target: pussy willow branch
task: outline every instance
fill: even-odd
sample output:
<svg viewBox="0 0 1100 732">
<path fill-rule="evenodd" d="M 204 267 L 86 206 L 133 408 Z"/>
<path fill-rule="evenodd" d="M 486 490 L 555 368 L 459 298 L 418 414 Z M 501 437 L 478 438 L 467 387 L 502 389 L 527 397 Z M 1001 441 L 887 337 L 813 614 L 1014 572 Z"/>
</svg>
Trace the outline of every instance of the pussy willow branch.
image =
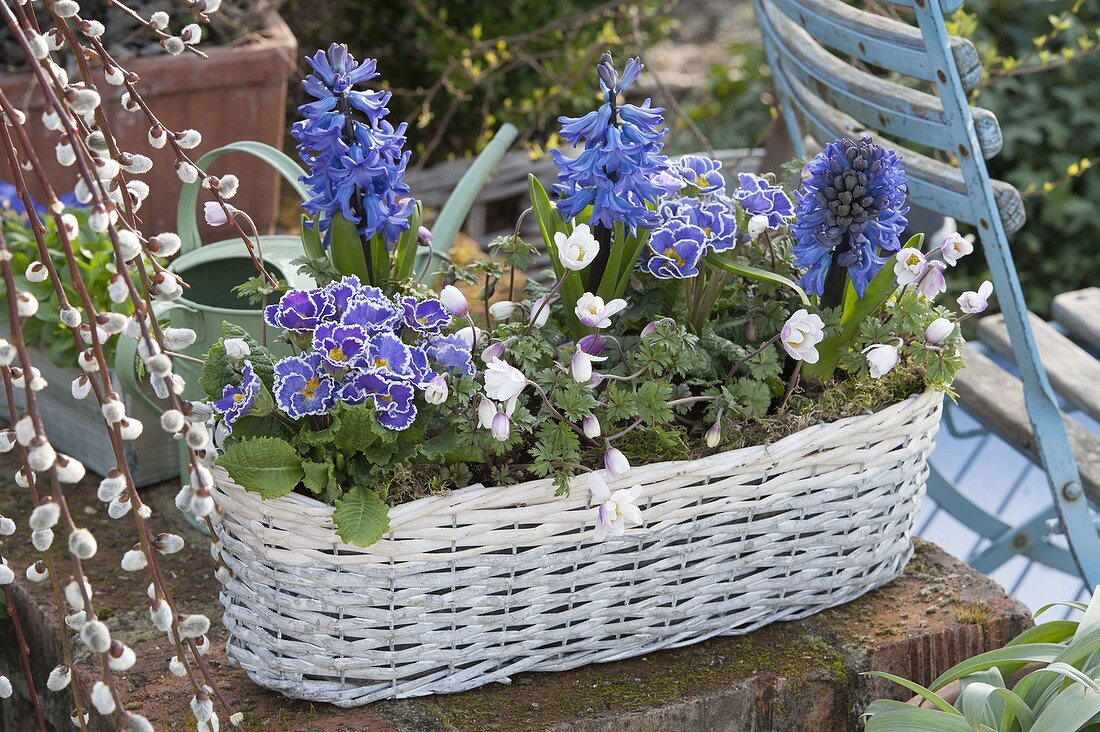
<svg viewBox="0 0 1100 732">
<path fill-rule="evenodd" d="M 14 33 L 22 44 L 49 105 L 53 108 L 65 128 L 64 132 L 76 153 L 76 161 L 81 175 L 91 195 L 97 210 L 107 212 L 115 210 L 103 182 L 91 173 L 89 164 L 93 157 L 90 151 L 85 148 L 83 139 L 69 115 L 68 110 L 61 104 L 53 86 L 59 90 L 63 88 L 51 71 L 49 80 L 35 60 L 6 0 L 4 0 L 3 7 L 5 20 L 13 29 Z M 134 513 L 141 545 L 151 571 L 156 597 L 173 606 L 160 574 L 155 552 L 150 545 L 151 533 L 146 526 L 142 515 L 140 498 L 137 494 L 126 464 L 121 442 L 120 429 L 117 425 L 109 431 L 120 469 L 126 480 L 127 490 L 131 499 L 138 508 Z M 155 353 L 154 342 L 163 351 L 163 334 L 159 332 L 158 324 L 151 318 L 155 337 L 151 337 L 145 322 L 145 315 L 151 311 L 151 301 L 146 301 L 135 287 L 122 254 L 115 225 L 111 223 L 107 232 L 111 240 L 119 266 L 119 272 L 134 303 L 136 320 L 140 328 L 142 337 L 150 353 Z M 109 373 L 105 367 L 106 361 L 99 343 L 94 325 L 97 319 L 95 310 L 87 295 L 86 289 L 80 287 L 83 303 L 90 321 L 89 327 L 92 343 L 91 351 L 101 366 L 100 370 L 106 387 L 110 389 Z M 51 208 L 56 218 L 63 245 L 71 261 L 72 254 L 71 247 L 60 219 L 60 212 L 55 205 L 56 199 L 50 190 Z M 177 622 L 174 618 L 172 628 L 178 654 L 184 662 Z M 59 279 L 50 259 L 46 255 L 44 263 L 56 285 Z M 169 400 L 174 408 L 183 407 L 173 389 L 169 388 Z M 6 147 L 12 151 L 8 161 L 15 162 L 14 148 L 9 136 L 5 133 Z M 10 104 L 4 99 L 6 112 L 12 120 L 17 119 Z M 73 33 L 67 33 L 77 54 L 83 49 L 77 44 Z M 40 238 L 43 226 L 36 220 L 32 227 Z M 186 157 L 175 143 L 174 138 L 168 135 L 178 156 Z M 104 404 L 104 397 L 100 389 L 94 388 L 97 400 Z M 190 456 L 193 468 L 198 468 L 197 459 L 192 449 Z M 195 658 L 199 657 L 193 640 L 189 638 L 191 649 Z M 21 356 L 25 362 L 25 369 L 30 367 L 23 346 Z M 184 663 L 193 686 L 197 687 L 188 665 Z M 33 158 L 33 152 L 23 135 L 21 139 Z M 72 519 L 65 507 L 65 513 L 72 529 Z M 105 138 L 110 136 L 110 129 L 101 131 Z M 79 280 L 77 267 L 71 267 L 75 277 Z M 9 283 L 9 291 L 14 298 L 14 285 Z M 74 330 L 73 336 L 80 348 L 79 337 Z M 54 472 L 53 481 L 58 492 L 59 486 Z M 128 83 L 136 98 L 140 98 L 136 93 L 131 82 Z M 85 76 L 86 83 L 93 89 L 89 76 Z M 36 427 L 41 434 L 40 418 L 36 422 Z M 109 668 L 105 666 L 105 678 L 109 678 Z M 90 599 L 86 597 L 85 603 L 90 611 Z M 139 257 L 139 269 L 144 275 L 144 271 Z M 33 207 L 30 207 L 31 216 L 35 219 Z M 117 697 L 117 691 L 112 687 L 112 694 Z M 145 255 L 152 259 L 146 247 Z M 31 371 L 27 371 L 26 378 L 30 378 Z M 34 160 L 31 167 L 37 167 L 41 176 L 40 166 L 33 166 Z M 79 560 L 74 557 L 74 564 L 79 564 Z M 94 611 L 91 611 L 88 617 L 94 617 Z M 40 248 L 45 244 L 39 239 Z M 94 380 L 90 380 L 93 386 L 97 386 Z M 7 273 L 10 277 L 10 263 Z M 19 165 L 12 165 L 17 170 Z M 199 665 L 204 667 L 200 660 Z"/>
</svg>

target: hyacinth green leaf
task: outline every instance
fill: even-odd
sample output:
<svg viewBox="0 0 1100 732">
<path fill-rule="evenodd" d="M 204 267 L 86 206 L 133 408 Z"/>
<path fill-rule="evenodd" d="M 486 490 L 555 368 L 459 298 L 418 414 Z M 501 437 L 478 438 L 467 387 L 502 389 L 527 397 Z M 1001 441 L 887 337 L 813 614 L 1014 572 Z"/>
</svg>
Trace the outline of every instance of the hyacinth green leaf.
<svg viewBox="0 0 1100 732">
<path fill-rule="evenodd" d="M 922 709 L 897 702 L 897 706 L 879 712 L 869 718 L 864 728 L 866 732 L 974 732 L 974 728 L 960 715 L 934 710 Z M 998 732 L 987 725 L 981 725 L 978 732 Z"/>
<path fill-rule="evenodd" d="M 974 673 L 996 666 L 1004 676 L 1008 676 L 1029 663 L 1049 663 L 1055 660 L 1065 647 L 1055 643 L 1033 643 L 1022 645 L 1005 647 L 977 655 L 954 666 L 943 673 L 928 686 L 933 690 L 941 689 L 948 684 Z"/>
<path fill-rule="evenodd" d="M 371 282 L 371 275 L 367 266 L 363 242 L 355 225 L 343 217 L 340 213 L 336 213 L 332 218 L 330 225 L 330 256 L 333 264 L 338 271 L 345 276 L 356 275 L 364 282 Z"/>
<path fill-rule="evenodd" d="M 1100 712 L 1100 694 L 1085 686 L 1074 684 L 1060 691 L 1043 709 L 1033 724 L 1035 730 L 1067 732 L 1073 732 L 1084 729 Z"/>
<path fill-rule="evenodd" d="M 371 490 L 361 487 L 357 487 L 337 500 L 333 516 L 338 536 L 345 542 L 359 546 L 368 546 L 376 542 L 384 536 L 389 527 L 388 506 L 378 495 Z"/>
<path fill-rule="evenodd" d="M 561 294 L 564 313 L 571 330 L 577 335 L 583 334 L 583 328 L 577 320 L 574 311 L 575 305 L 583 294 L 584 288 L 579 276 L 574 272 L 568 270 L 561 264 L 554 237 L 555 233 L 570 233 L 571 227 L 562 219 L 560 212 L 552 205 L 542 183 L 531 173 L 528 178 L 530 199 L 539 228 L 557 278 L 562 281 Z"/>
<path fill-rule="evenodd" d="M 1078 626 L 1077 621 L 1067 620 L 1053 620 L 1035 626 L 1025 631 L 1004 645 L 1006 646 L 1019 645 L 1031 643 L 1061 643 L 1072 637 Z"/>
<path fill-rule="evenodd" d="M 302 214 L 301 219 L 301 238 L 303 246 L 303 250 L 307 257 L 314 259 L 321 259 L 326 258 L 326 254 L 323 245 L 322 239 L 316 221 Z"/>
<path fill-rule="evenodd" d="M 804 290 L 796 283 L 788 278 L 778 274 L 734 260 L 722 254 L 712 252 L 707 255 L 705 262 L 716 268 L 729 273 L 746 278 L 790 288 L 797 294 L 804 305 L 809 306 L 810 302 Z"/>
<path fill-rule="evenodd" d="M 1049 603 L 1042 606 L 1033 613 L 1033 619 L 1037 619 L 1042 615 L 1052 609 L 1058 607 L 1067 607 L 1084 613 L 1089 606 L 1085 603 L 1073 601 L 1062 601 Z M 1076 626 L 1075 621 L 1063 621 L 1066 622 L 1074 622 Z M 1036 629 L 1043 626 L 1036 626 Z M 1042 625 L 1047 625 L 1050 623 L 1046 623 Z"/>
<path fill-rule="evenodd" d="M 897 684 L 920 696 L 924 699 L 930 702 L 943 711 L 961 716 L 959 712 L 932 690 L 924 687 L 916 683 L 895 675 L 879 671 L 872 671 L 867 674 L 873 676 L 887 680 Z"/>
<path fill-rule="evenodd" d="M 266 499 L 281 497 L 291 492 L 305 476 L 301 461 L 293 446 L 284 440 L 272 437 L 259 437 L 235 442 L 216 460 L 216 464 L 224 469 L 235 482 L 245 489 L 259 494 Z"/>
<path fill-rule="evenodd" d="M 419 231 L 422 221 L 422 209 L 419 200 L 415 205 L 409 219 L 409 226 L 400 236 L 395 248 L 393 279 L 397 281 L 402 281 L 412 276 L 414 272 L 419 236 Z"/>
<path fill-rule="evenodd" d="M 961 712 L 974 729 L 978 729 L 988 713 L 1001 717 L 1000 729 L 1009 729 L 1012 722 L 1018 722 L 1022 732 L 1029 732 L 1035 721 L 1035 715 L 1022 698 L 1008 689 L 981 682 L 968 683 L 961 693 L 958 702 Z M 995 705 L 999 701 L 1003 710 L 998 710 Z"/>
</svg>

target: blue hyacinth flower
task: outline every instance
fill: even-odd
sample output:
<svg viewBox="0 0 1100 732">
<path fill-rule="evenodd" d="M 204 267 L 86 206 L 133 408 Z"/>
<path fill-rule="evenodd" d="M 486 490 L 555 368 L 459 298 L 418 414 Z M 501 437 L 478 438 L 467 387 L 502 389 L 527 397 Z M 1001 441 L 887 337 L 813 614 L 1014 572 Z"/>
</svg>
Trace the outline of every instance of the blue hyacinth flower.
<svg viewBox="0 0 1100 732">
<path fill-rule="evenodd" d="M 567 221 L 575 218 L 591 205 L 592 210 L 587 223 L 609 228 L 620 221 L 632 232 L 657 225 L 658 219 L 649 207 L 665 192 L 654 180 L 667 166 L 667 159 L 661 152 L 667 130 L 663 129 L 663 109 L 652 107 L 648 99 L 641 105 L 619 104 L 618 97 L 632 85 L 643 67 L 636 58 L 628 61 L 621 77 L 615 69 L 609 54 L 605 54 L 597 70 L 605 102 L 597 109 L 579 118 L 560 117 L 561 138 L 582 151 L 574 157 L 568 157 L 559 150 L 551 150 L 551 155 L 558 170 L 558 183 L 552 188 L 558 197 L 558 210 Z"/>
<path fill-rule="evenodd" d="M 332 379 L 325 370 L 322 357 L 317 353 L 311 353 L 300 356 L 293 356 L 282 359 L 274 367 L 274 396 L 277 404 L 291 419 L 299 419 L 308 415 L 325 414 L 335 405 L 334 384 Z"/>
<path fill-rule="evenodd" d="M 896 253 L 901 247 L 900 237 L 907 224 L 905 203 L 907 190 L 906 177 L 898 154 L 876 144 L 870 137 L 856 141 L 842 139 L 831 143 L 806 165 L 796 207 L 796 220 L 791 230 L 796 264 L 806 270 L 799 282 L 808 293 L 822 295 L 829 268 L 834 259 L 846 269 L 859 296 L 892 253 Z"/>
</svg>

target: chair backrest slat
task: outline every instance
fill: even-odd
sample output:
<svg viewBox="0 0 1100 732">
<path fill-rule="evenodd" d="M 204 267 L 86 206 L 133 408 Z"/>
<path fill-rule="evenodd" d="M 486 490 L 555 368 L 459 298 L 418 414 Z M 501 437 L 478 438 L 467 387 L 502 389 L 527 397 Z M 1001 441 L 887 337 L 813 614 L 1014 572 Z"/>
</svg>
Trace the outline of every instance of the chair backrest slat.
<svg viewBox="0 0 1100 732">
<path fill-rule="evenodd" d="M 965 0 L 939 0 L 939 4 L 944 14 L 952 13 L 961 8 Z M 923 7 L 927 0 L 885 0 L 888 4 L 912 9 L 916 7 Z"/>
<path fill-rule="evenodd" d="M 772 0 L 774 4 L 819 42 L 839 52 L 859 59 L 867 64 L 932 83 L 937 80 L 937 72 L 929 61 L 919 29 L 888 17 L 868 14 L 838 0 Z M 950 46 L 965 88 L 972 89 L 982 80 L 982 64 L 976 48 L 966 39 L 952 37 Z"/>
<path fill-rule="evenodd" d="M 823 48 L 812 36 L 777 7 L 778 3 L 772 0 L 765 4 L 766 10 L 759 22 L 769 41 L 781 50 L 783 69 L 831 106 L 835 107 L 865 124 L 893 136 L 921 145 L 954 153 L 949 145 L 952 138 L 941 100 L 936 96 L 878 77 L 853 67 Z M 984 157 L 991 157 L 1000 151 L 1003 141 L 995 116 L 985 110 L 972 107 L 971 111 Z"/>
</svg>

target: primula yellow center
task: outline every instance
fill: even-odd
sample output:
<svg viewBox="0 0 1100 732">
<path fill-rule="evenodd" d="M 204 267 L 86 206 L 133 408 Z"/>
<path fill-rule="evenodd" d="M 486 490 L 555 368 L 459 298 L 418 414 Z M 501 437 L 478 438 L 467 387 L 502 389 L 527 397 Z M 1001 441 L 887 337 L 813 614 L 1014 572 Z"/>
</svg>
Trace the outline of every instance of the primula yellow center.
<svg viewBox="0 0 1100 732">
<path fill-rule="evenodd" d="M 708 181 L 702 174 L 695 179 L 694 185 L 699 188 L 704 188 L 708 186 Z"/>
<path fill-rule="evenodd" d="M 346 360 L 346 355 L 340 347 L 333 347 L 329 352 L 329 357 L 331 360 L 340 362 Z"/>
<path fill-rule="evenodd" d="M 380 356 L 376 356 L 374 360 L 374 365 L 378 368 L 389 369 L 390 367 L 388 360 Z"/>
<path fill-rule="evenodd" d="M 668 247 L 664 252 L 665 257 L 672 260 L 679 266 L 683 266 L 685 263 L 684 259 L 674 247 Z"/>
<path fill-rule="evenodd" d="M 387 404 L 392 402 L 393 401 L 392 397 L 391 397 L 387 395 L 378 395 L 378 399 L 382 402 Z"/>
<path fill-rule="evenodd" d="M 233 398 L 234 402 L 239 403 L 243 401 L 245 397 L 244 398 L 244 394 L 238 393 L 233 396 Z"/>
<path fill-rule="evenodd" d="M 319 377 L 313 377 L 308 381 L 299 393 L 307 399 L 313 399 L 317 390 L 321 384 Z"/>
</svg>

